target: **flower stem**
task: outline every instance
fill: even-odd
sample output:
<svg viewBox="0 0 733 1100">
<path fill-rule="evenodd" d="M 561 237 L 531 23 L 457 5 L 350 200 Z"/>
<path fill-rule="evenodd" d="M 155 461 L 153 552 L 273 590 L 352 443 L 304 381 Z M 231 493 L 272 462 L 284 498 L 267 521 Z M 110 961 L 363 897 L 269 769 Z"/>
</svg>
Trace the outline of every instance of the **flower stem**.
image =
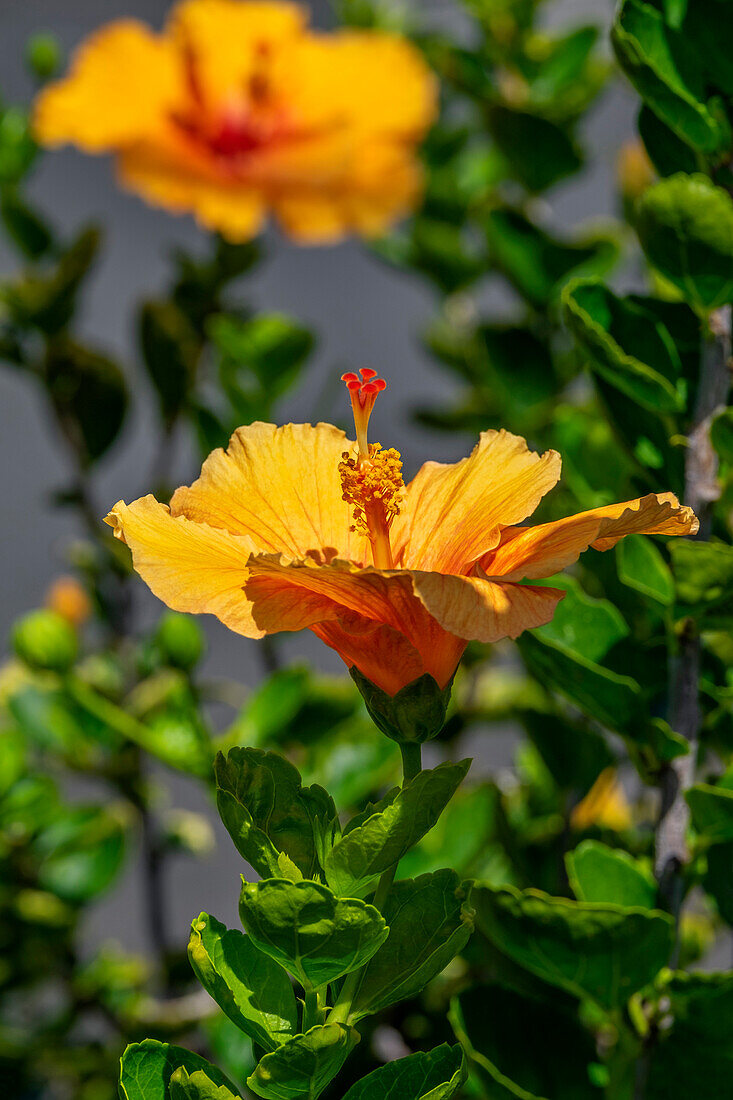
<svg viewBox="0 0 733 1100">
<path fill-rule="evenodd" d="M 328 1017 L 328 1023 L 347 1023 L 353 1002 L 359 990 L 365 969 L 365 966 L 347 975 L 339 995 Z M 403 767 L 403 788 L 421 771 L 421 744 L 411 743 L 400 743 Z M 386 869 L 380 877 L 372 904 L 382 913 L 395 877 L 398 864 L 393 864 L 390 868 Z"/>
<path fill-rule="evenodd" d="M 303 1017 L 303 1031 L 304 1033 L 318 1024 L 320 1016 L 319 1008 L 320 1009 L 317 991 L 312 988 L 305 990 Z"/>
<path fill-rule="evenodd" d="M 660 887 L 660 900 L 678 919 L 684 895 L 684 881 L 681 872 L 688 857 L 686 835 L 689 822 L 689 811 L 684 796 L 694 779 L 702 715 L 699 703 L 700 641 L 696 624 L 690 619 L 684 626 L 670 669 L 671 694 L 670 726 L 689 741 L 690 753 L 673 760 L 664 770 L 661 777 L 662 800 L 656 835 L 655 868 Z M 697 539 L 707 539 L 710 533 L 713 505 L 720 491 L 717 481 L 717 457 L 710 441 L 710 425 L 716 411 L 725 404 L 730 384 L 731 336 L 731 306 L 723 306 L 710 315 L 710 334 L 703 342 L 698 392 L 688 443 L 685 465 L 685 503 L 695 511 L 700 523 Z"/>
</svg>

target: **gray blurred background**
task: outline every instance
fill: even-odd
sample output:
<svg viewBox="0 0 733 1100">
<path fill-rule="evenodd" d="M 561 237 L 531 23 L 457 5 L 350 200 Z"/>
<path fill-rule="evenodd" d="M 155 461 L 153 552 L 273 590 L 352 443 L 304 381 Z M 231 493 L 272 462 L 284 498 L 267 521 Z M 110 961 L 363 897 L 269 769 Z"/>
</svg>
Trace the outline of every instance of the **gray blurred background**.
<svg viewBox="0 0 733 1100">
<path fill-rule="evenodd" d="M 470 450 L 470 439 L 430 434 L 409 421 L 413 404 L 438 404 L 451 396 L 452 383 L 420 348 L 419 337 L 436 305 L 430 287 L 386 267 L 358 242 L 317 249 L 298 248 L 272 231 L 267 238 L 267 259 L 242 288 L 253 306 L 292 314 L 316 330 L 319 345 L 308 367 L 308 385 L 284 406 L 285 420 L 346 419 L 345 399 L 336 378 L 344 370 L 367 364 L 378 369 L 390 384 L 374 415 L 380 441 L 401 450 L 408 478 L 427 457 L 454 461 Z M 66 235 L 92 219 L 105 224 L 103 254 L 89 283 L 80 318 L 81 335 L 124 363 L 138 403 L 119 440 L 100 465 L 95 485 L 100 518 L 120 497 L 129 501 L 146 492 L 154 448 L 152 396 L 135 354 L 131 334 L 136 303 L 165 286 L 169 273 L 167 258 L 174 245 L 195 250 L 205 239 L 189 217 L 174 217 L 117 188 L 110 160 L 66 150 L 42 157 L 32 184 L 31 196 Z M 0 645 L 3 649 L 13 618 L 41 603 L 49 582 L 65 569 L 64 548 L 79 532 L 72 516 L 50 506 L 51 493 L 66 483 L 65 454 L 45 417 L 39 396 L 28 379 L 8 368 L 0 370 L 0 494 Z M 27 101 L 33 90 L 23 64 L 24 44 L 31 33 L 51 29 L 68 51 L 98 25 L 120 16 L 136 16 L 159 27 L 169 6 L 166 0 L 0 0 L 0 92 L 6 101 Z M 617 80 L 587 118 L 584 137 L 591 168 L 552 195 L 546 217 L 562 229 L 615 214 L 614 166 L 619 147 L 634 135 L 635 97 Z M 231 925 L 235 923 L 240 862 L 226 834 L 218 827 L 216 852 L 194 865 L 170 867 L 173 932 L 182 939 L 192 918 L 203 906 Z M 88 930 L 89 946 L 111 937 L 130 950 L 146 950 L 138 871 L 133 860 L 119 888 L 94 910 Z M 206 622 L 210 645 L 205 672 L 253 685 L 263 672 L 257 643 L 232 635 L 213 620 Z M 547 21 L 559 25 L 584 19 L 608 27 L 613 7 L 611 0 L 547 0 Z M 318 668 L 339 673 L 344 669 L 336 656 L 307 635 L 288 637 L 283 650 L 286 660 L 307 657 Z M 216 816 L 195 785 L 169 773 L 161 776 L 175 805 L 204 811 L 216 825 Z M 197 471 L 188 439 L 179 436 L 173 465 L 176 481 L 189 482 Z M 483 765 L 501 767 L 508 761 L 508 738 L 494 737 L 479 747 Z M 515 305 L 508 293 L 488 285 L 484 305 L 505 318 Z M 456 18 L 452 0 L 411 0 L 441 22 Z M 313 0 L 314 23 L 329 26 L 334 20 L 327 0 Z M 145 615 L 155 618 L 160 608 L 140 583 L 139 596 Z M 0 244 L 1 275 L 11 274 L 14 259 Z M 320 394 L 328 398 L 316 408 Z"/>
</svg>

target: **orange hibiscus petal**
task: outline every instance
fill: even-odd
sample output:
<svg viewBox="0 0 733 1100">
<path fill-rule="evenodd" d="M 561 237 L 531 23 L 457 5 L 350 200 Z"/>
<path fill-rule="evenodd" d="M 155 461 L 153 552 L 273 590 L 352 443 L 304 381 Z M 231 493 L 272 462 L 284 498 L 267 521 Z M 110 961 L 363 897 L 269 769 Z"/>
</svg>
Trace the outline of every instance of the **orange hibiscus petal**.
<svg viewBox="0 0 733 1100">
<path fill-rule="evenodd" d="M 698 530 L 698 522 L 691 509 L 680 504 L 675 495 L 669 493 L 660 495 L 651 494 L 634 500 L 591 510 L 550 523 L 524 528 L 513 528 L 503 532 L 500 544 L 482 559 L 481 566 L 488 575 L 510 580 L 537 579 L 550 576 L 576 561 L 582 552 L 591 547 L 606 551 L 627 535 L 638 533 L 677 536 L 693 534 Z"/>
<path fill-rule="evenodd" d="M 171 44 L 134 20 L 121 20 L 107 26 L 91 36 L 75 55 L 69 75 L 40 92 L 35 105 L 34 128 L 37 139 L 43 144 L 54 145 L 70 142 L 89 152 L 103 152 L 159 133 L 171 108 L 181 96 L 183 79 L 179 56 Z"/>
<path fill-rule="evenodd" d="M 207 457 L 198 480 L 191 486 L 178 489 L 171 500 L 171 513 L 248 537 L 260 553 L 281 553 L 291 559 L 303 559 L 311 555 L 338 556 L 359 562 L 365 560 L 366 538 L 348 530 L 351 524 L 350 507 L 344 500 L 338 466 L 343 452 L 353 446 L 342 431 L 328 424 L 273 426 L 259 421 L 235 431 L 226 450 L 218 449 Z"/>
<path fill-rule="evenodd" d="M 395 557 L 404 567 L 450 573 L 467 573 L 472 564 L 499 542 L 501 527 L 517 523 L 533 512 L 544 494 L 556 484 L 560 474 L 560 456 L 552 450 L 540 455 L 529 450 L 524 439 L 503 431 L 483 432 L 471 455 L 455 464 L 425 463 L 407 487 L 402 513 L 395 521 L 392 540 Z"/>
<path fill-rule="evenodd" d="M 266 216 L 266 201 L 261 189 L 252 184 L 222 181 L 207 163 L 201 164 L 190 150 L 176 150 L 167 132 L 156 144 L 145 142 L 133 146 L 122 153 L 119 160 L 119 175 L 122 184 L 154 205 L 179 213 L 191 213 L 203 228 L 222 233 L 229 241 L 239 242 L 250 240 L 262 230 Z"/>
<path fill-rule="evenodd" d="M 354 616 L 312 626 L 311 631 L 327 645 L 336 651 L 348 667 L 356 666 L 364 676 L 388 694 L 394 695 L 402 688 L 428 671 L 421 655 L 404 635 L 390 627 Z M 445 686 L 455 669 L 465 644 L 461 642 L 460 649 L 453 662 L 454 653 L 449 655 L 444 669 L 436 659 L 432 673 L 441 686 Z"/>
</svg>

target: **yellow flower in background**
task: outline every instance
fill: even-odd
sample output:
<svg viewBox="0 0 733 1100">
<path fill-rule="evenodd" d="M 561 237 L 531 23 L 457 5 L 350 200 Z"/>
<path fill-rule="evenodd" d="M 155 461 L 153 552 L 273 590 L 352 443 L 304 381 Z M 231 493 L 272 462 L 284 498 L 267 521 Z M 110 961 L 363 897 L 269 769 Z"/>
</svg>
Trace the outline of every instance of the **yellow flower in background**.
<svg viewBox="0 0 733 1100">
<path fill-rule="evenodd" d="M 414 207 L 422 186 L 416 148 L 436 113 L 436 89 L 432 76 L 418 51 L 401 37 L 383 32 L 343 30 L 328 34 L 308 30 L 305 9 L 293 3 L 251 0 L 183 0 L 174 9 L 161 35 L 132 19 L 115 22 L 94 33 L 79 49 L 68 76 L 42 91 L 35 105 L 35 134 L 40 143 L 51 146 L 71 143 L 90 153 L 116 153 L 122 183 L 151 202 L 171 210 L 193 213 L 202 225 L 238 242 L 258 234 L 270 211 L 292 237 L 305 242 L 330 242 L 350 232 L 373 236 Z"/>
<path fill-rule="evenodd" d="M 583 831 L 594 825 L 618 831 L 629 828 L 632 822 L 631 809 L 615 769 L 610 767 L 602 771 L 588 793 L 574 808 L 571 815 L 571 824 L 577 831 Z"/>
<path fill-rule="evenodd" d="M 106 520 L 132 551 L 133 565 L 156 595 L 176 611 L 214 614 L 233 631 L 251 638 L 308 628 L 390 696 L 427 672 L 444 688 L 450 680 L 469 640 L 492 643 L 549 621 L 564 591 L 520 582 L 550 576 L 572 563 L 590 546 L 604 551 L 632 532 L 684 535 L 697 530 L 697 519 L 670 494 L 652 495 L 533 527 L 519 526 L 560 478 L 558 453 L 533 454 L 523 439 L 503 431 L 485 431 L 470 456 L 455 464 L 426 463 L 406 486 L 402 483 L 400 454 L 368 442 L 367 427 L 376 398 L 386 384 L 371 369 L 344 376 L 354 409 L 357 444 L 332 425 L 254 424 L 236 430 L 227 449 L 212 452 L 193 486 L 178 488 L 168 507 L 150 496 L 114 506 Z"/>
</svg>

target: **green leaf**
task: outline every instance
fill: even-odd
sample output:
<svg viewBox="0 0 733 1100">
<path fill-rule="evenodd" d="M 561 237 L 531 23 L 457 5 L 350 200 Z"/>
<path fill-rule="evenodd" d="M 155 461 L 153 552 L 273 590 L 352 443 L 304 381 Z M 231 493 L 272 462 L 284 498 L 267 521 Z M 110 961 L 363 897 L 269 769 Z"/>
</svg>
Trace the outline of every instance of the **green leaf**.
<svg viewBox="0 0 733 1100">
<path fill-rule="evenodd" d="M 396 882 L 389 893 L 384 909 L 384 916 L 389 925 L 389 934 L 384 944 L 367 966 L 353 1004 L 351 1018 L 355 1021 L 414 995 L 442 971 L 451 960 L 466 945 L 472 930 L 472 911 L 466 900 L 466 895 L 455 872 L 444 869 L 420 877 Z"/>
<path fill-rule="evenodd" d="M 240 1096 L 236 1089 L 218 1069 L 199 1056 L 181 1047 L 151 1039 L 147 1039 L 141 1042 L 128 1045 L 123 1054 L 120 1063 L 121 1069 L 119 1087 L 122 1100 L 173 1100 L 169 1085 L 171 1076 L 181 1066 L 190 1074 L 202 1073 L 214 1086 L 225 1090 L 223 1096 Z"/>
<path fill-rule="evenodd" d="M 429 1052 L 420 1052 L 389 1062 L 375 1070 L 351 1087 L 342 1100 L 448 1100 L 456 1094 L 466 1079 L 466 1067 L 461 1047 L 457 1045 L 452 1047 L 445 1043 Z"/>
<path fill-rule="evenodd" d="M 663 15 L 650 4 L 639 0 L 624 0 L 619 9 L 612 30 L 612 40 L 620 65 L 645 102 L 680 139 L 703 154 L 716 154 L 726 149 L 731 139 L 730 129 L 719 99 L 706 97 L 705 81 L 699 59 L 682 34 L 666 24 Z"/>
<path fill-rule="evenodd" d="M 216 1084 L 205 1070 L 197 1070 L 190 1074 L 182 1065 L 172 1075 L 170 1081 L 170 1094 L 171 1100 L 232 1100 L 241 1094 L 232 1091 L 228 1085 Z"/>
<path fill-rule="evenodd" d="M 712 444 L 721 460 L 733 466 L 733 408 L 729 407 L 717 415 L 712 421 L 710 429 L 710 437 Z"/>
<path fill-rule="evenodd" d="M 284 853 L 306 879 L 314 877 L 318 869 L 317 838 L 320 824 L 331 822 L 336 818 L 335 806 L 329 795 L 320 786 L 303 787 L 297 769 L 278 754 L 250 748 L 233 748 L 226 757 L 219 753 L 214 765 L 219 813 L 239 852 L 262 877 L 282 875 L 278 853 Z"/>
<path fill-rule="evenodd" d="M 696 0 L 685 4 L 684 18 L 681 22 L 680 30 L 683 37 L 687 40 L 707 78 L 708 84 L 729 96 L 733 94 L 733 64 L 727 44 L 725 34 L 721 34 L 721 28 L 726 27 L 731 14 L 727 0 Z"/>
<path fill-rule="evenodd" d="M 572 273 L 602 273 L 610 267 L 616 255 L 616 245 L 609 239 L 598 238 L 587 243 L 566 243 L 550 236 L 515 209 L 508 208 L 496 208 L 488 214 L 483 223 L 492 260 L 521 295 L 534 307 L 541 310 L 546 308 Z"/>
<path fill-rule="evenodd" d="M 707 542 L 680 539 L 672 542 L 669 547 L 679 602 L 688 609 L 699 614 L 712 612 L 720 606 L 730 619 L 730 600 L 733 595 L 733 547 L 725 543 L 714 541 Z"/>
<path fill-rule="evenodd" d="M 38 260 L 50 250 L 53 244 L 53 235 L 49 227 L 37 212 L 28 205 L 13 188 L 3 188 L 0 194 L 0 215 L 6 232 L 26 257 L 32 260 Z"/>
<path fill-rule="evenodd" d="M 433 827 L 468 771 L 470 760 L 457 764 L 443 763 L 434 769 L 421 772 L 400 790 L 389 804 L 372 813 L 354 827 L 348 827 L 327 856 L 324 867 L 328 883 L 337 894 L 349 896 L 365 887 L 373 878 L 397 863 L 407 851 Z"/>
<path fill-rule="evenodd" d="M 567 129 L 540 115 L 502 105 L 494 105 L 487 110 L 487 126 L 497 146 L 508 162 L 510 172 L 528 191 L 537 193 L 546 190 L 562 179 L 577 172 L 582 166 L 583 158 L 581 152 Z"/>
<path fill-rule="evenodd" d="M 692 1097 L 723 1097 L 729 1091 L 733 1070 L 733 978 L 730 974 L 678 973 L 666 984 L 664 992 L 669 1001 L 669 1019 L 673 1025 L 663 1031 L 653 1051 L 645 1091 L 646 1100 L 688 1100 Z"/>
<path fill-rule="evenodd" d="M 722 188 L 715 186 L 705 175 L 677 173 L 645 190 L 637 206 L 637 230 L 641 244 L 650 263 L 667 279 L 677 287 L 691 305 L 703 310 L 711 310 L 722 304 L 733 301 L 733 198 Z"/>
<path fill-rule="evenodd" d="M 573 851 L 566 854 L 565 858 L 569 881 L 578 900 L 582 902 L 606 903 L 625 907 L 654 908 L 657 902 L 657 885 L 651 873 L 625 851 L 613 848 L 592 839 L 584 841 Z"/>
<path fill-rule="evenodd" d="M 729 925 L 733 925 L 733 840 L 712 845 L 707 852 L 707 868 L 703 882 L 704 888 L 714 899 L 721 916 Z"/>
<path fill-rule="evenodd" d="M 652 540 L 642 535 L 630 535 L 617 544 L 616 553 L 618 576 L 622 583 L 665 606 L 672 606 L 675 598 L 675 586 L 672 574 L 661 552 Z"/>
<path fill-rule="evenodd" d="M 663 177 L 672 175 L 680 171 L 691 173 L 700 170 L 699 158 L 689 145 L 684 141 L 647 106 L 642 104 L 637 123 L 639 133 L 650 160 L 659 175 Z"/>
<path fill-rule="evenodd" d="M 618 298 L 598 280 L 575 280 L 564 288 L 562 297 L 565 319 L 582 350 L 589 358 L 589 368 L 651 412 L 679 412 L 685 409 L 686 389 L 681 374 L 681 363 L 672 338 L 662 324 L 632 300 Z"/>
<path fill-rule="evenodd" d="M 353 1029 L 339 1024 L 312 1027 L 305 1035 L 298 1035 L 271 1053 L 265 1055 L 247 1081 L 247 1085 L 259 1096 L 269 1100 L 314 1100 L 338 1073 L 358 1038 Z"/>
<path fill-rule="evenodd" d="M 201 350 L 201 342 L 189 320 L 173 301 L 159 301 L 151 300 L 142 305 L 139 320 L 139 338 L 145 367 L 157 393 L 162 415 L 165 420 L 170 420 L 182 409 L 194 384 Z"/>
<path fill-rule="evenodd" d="M 386 940 L 389 928 L 378 910 L 357 898 L 339 899 L 326 887 L 319 883 L 307 881 L 294 882 L 271 878 L 253 884 L 243 883 L 240 899 L 240 917 L 245 928 L 260 950 L 293 973 L 305 986 L 320 987 L 365 964 Z"/>
<path fill-rule="evenodd" d="M 674 922 L 668 914 L 601 904 L 575 902 L 562 898 L 555 898 L 536 890 L 521 891 L 511 887 L 495 888 L 486 884 L 476 884 L 471 891 L 471 901 L 476 909 L 476 925 L 499 949 L 517 963 L 544 980 L 581 998 L 589 997 L 608 1010 L 621 1006 L 633 993 L 647 985 L 668 962 L 674 943 Z"/>
<path fill-rule="evenodd" d="M 601 733 L 585 724 L 576 724 L 567 716 L 524 710 L 519 715 L 529 737 L 555 782 L 561 791 L 576 791 L 580 796 L 588 792 L 601 772 L 615 764 L 614 757 Z"/>
<path fill-rule="evenodd" d="M 541 682 L 549 685 L 569 699 L 585 713 L 601 722 L 610 729 L 623 734 L 636 724 L 641 704 L 641 691 L 639 685 L 629 677 L 619 675 L 589 660 L 579 653 L 566 651 L 555 642 L 544 641 L 526 633 L 518 642 L 520 651 L 530 670 Z"/>
<path fill-rule="evenodd" d="M 128 392 L 124 376 L 116 363 L 88 348 L 65 338 L 59 337 L 48 344 L 44 368 L 44 379 L 48 392 L 64 431 L 85 465 L 95 462 L 108 450 L 120 432 L 128 406 Z"/>
<path fill-rule="evenodd" d="M 313 349 L 315 341 L 311 332 L 284 314 L 263 314 L 244 320 L 225 314 L 215 315 L 210 321 L 208 327 L 209 335 L 221 353 L 235 364 L 252 372 L 262 386 L 278 395 L 287 385 L 294 372 L 299 368 Z"/>
<path fill-rule="evenodd" d="M 690 788 L 685 794 L 695 828 L 708 843 L 716 843 L 733 840 L 733 790 L 707 784 L 699 784 Z"/>
<path fill-rule="evenodd" d="M 451 1004 L 450 1019 L 454 1029 L 486 1090 L 485 1094 L 495 1100 L 514 1098 L 521 1100 L 590 1100 L 603 1094 L 591 1086 L 588 1069 L 597 1057 L 593 1038 L 574 1017 L 555 1004 L 551 1005 L 507 988 L 494 984 L 476 986 L 460 994 Z"/>
<path fill-rule="evenodd" d="M 229 930 L 218 921 L 204 912 L 193 922 L 188 948 L 188 956 L 192 967 L 201 984 L 231 1020 L 255 1042 L 266 1050 L 272 1050 L 297 1031 L 297 1008 L 291 983 L 283 969 L 257 948 L 249 938 L 236 930 Z"/>
<path fill-rule="evenodd" d="M 125 819 L 113 809 L 89 805 L 70 808 L 39 835 L 37 842 L 38 851 L 43 857 L 38 873 L 39 884 L 68 902 L 81 904 L 99 896 L 112 885 L 122 867 L 125 851 Z"/>
<path fill-rule="evenodd" d="M 548 586 L 562 589 L 567 593 L 558 606 L 551 622 L 535 630 L 535 635 L 571 653 L 579 654 L 591 661 L 600 661 L 619 640 L 628 636 L 629 629 L 621 614 L 610 601 L 588 596 L 575 578 L 565 575 L 547 579 Z"/>
</svg>

